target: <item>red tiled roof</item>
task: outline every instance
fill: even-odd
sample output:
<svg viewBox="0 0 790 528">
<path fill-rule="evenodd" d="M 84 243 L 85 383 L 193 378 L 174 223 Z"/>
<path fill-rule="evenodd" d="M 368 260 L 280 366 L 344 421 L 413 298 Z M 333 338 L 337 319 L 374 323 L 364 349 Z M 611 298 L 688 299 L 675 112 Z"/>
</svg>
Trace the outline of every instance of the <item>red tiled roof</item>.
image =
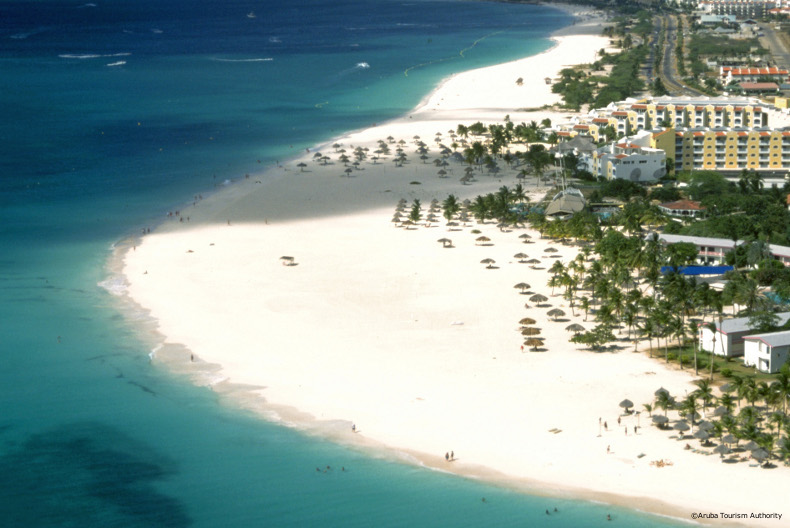
<svg viewBox="0 0 790 528">
<path fill-rule="evenodd" d="M 730 71 L 731 76 L 756 75 L 788 75 L 788 70 L 776 68 L 777 67 L 770 67 L 768 68 L 735 68 Z"/>
<path fill-rule="evenodd" d="M 589 126 L 588 125 L 584 125 L 578 124 L 573 127 L 575 131 L 576 130 L 589 130 Z"/>
<path fill-rule="evenodd" d="M 691 210 L 700 211 L 705 210 L 705 207 L 701 206 L 699 202 L 688 200 L 679 200 L 672 202 L 664 203 L 660 204 L 660 206 L 667 209 L 676 210 Z"/>
<path fill-rule="evenodd" d="M 609 119 L 605 118 L 594 118 L 593 121 L 595 123 L 609 123 Z"/>
<path fill-rule="evenodd" d="M 632 109 L 641 110 L 647 109 L 647 105 L 641 104 L 635 104 L 631 106 Z"/>
<path fill-rule="evenodd" d="M 620 154 L 613 156 L 618 159 L 622 159 L 628 157 L 627 155 L 623 154 Z"/>
<path fill-rule="evenodd" d="M 743 82 L 738 84 L 742 89 L 747 90 L 778 90 L 779 86 L 773 82 Z M 754 113 L 759 113 L 762 111 L 758 108 L 754 108 Z"/>
<path fill-rule="evenodd" d="M 628 116 L 628 113 L 624 111 L 616 111 L 611 114 L 614 116 Z"/>
</svg>

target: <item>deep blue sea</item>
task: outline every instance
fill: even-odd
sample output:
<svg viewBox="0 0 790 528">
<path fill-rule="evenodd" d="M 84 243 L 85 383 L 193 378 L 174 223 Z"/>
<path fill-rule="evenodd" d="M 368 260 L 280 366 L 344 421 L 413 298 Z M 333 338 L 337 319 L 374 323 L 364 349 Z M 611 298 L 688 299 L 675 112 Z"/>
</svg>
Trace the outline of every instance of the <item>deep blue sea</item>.
<svg viewBox="0 0 790 528">
<path fill-rule="evenodd" d="M 604 505 L 530 496 L 366 454 L 276 425 L 220 403 L 215 394 L 149 362 L 150 336 L 101 284 L 106 280 L 112 244 L 156 223 L 169 210 L 224 181 L 238 179 L 339 133 L 404 114 L 450 73 L 537 53 L 549 47 L 548 33 L 571 22 L 567 15 L 548 7 L 444 0 L 0 0 L 0 366 L 0 525 L 11 527 L 107 527 L 470 526 L 607 526 L 607 512 L 622 526 L 672 527 L 667 521 Z M 557 506 L 560 512 L 546 517 L 545 509 Z"/>
</svg>

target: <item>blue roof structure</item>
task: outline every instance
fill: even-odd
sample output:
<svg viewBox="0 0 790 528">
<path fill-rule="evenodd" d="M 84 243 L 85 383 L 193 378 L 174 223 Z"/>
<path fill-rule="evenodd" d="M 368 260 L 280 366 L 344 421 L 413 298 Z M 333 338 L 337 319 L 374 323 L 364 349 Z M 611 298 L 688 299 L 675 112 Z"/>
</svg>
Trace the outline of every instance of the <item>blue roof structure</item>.
<svg viewBox="0 0 790 528">
<path fill-rule="evenodd" d="M 683 275 L 693 276 L 706 275 L 722 275 L 728 271 L 733 270 L 733 266 L 682 266 L 678 267 L 668 266 L 664 266 L 659 270 L 663 275 L 675 271 Z"/>
</svg>

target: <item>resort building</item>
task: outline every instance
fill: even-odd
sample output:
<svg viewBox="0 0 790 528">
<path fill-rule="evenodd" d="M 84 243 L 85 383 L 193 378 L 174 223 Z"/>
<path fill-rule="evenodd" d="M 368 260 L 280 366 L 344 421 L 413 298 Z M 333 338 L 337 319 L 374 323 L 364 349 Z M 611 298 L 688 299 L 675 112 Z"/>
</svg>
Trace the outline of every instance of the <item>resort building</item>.
<svg viewBox="0 0 790 528">
<path fill-rule="evenodd" d="M 561 138 L 569 139 L 578 135 L 588 136 L 594 141 L 599 141 L 604 127 L 611 126 L 619 137 L 633 134 L 640 130 L 651 130 L 660 128 L 731 127 L 756 128 L 768 126 L 769 116 L 776 119 L 782 114 L 772 106 L 750 97 L 735 97 L 697 98 L 664 96 L 639 99 L 630 99 L 610 104 L 605 108 L 591 110 L 587 115 L 575 118 L 569 123 L 557 125 L 553 128 Z"/>
<path fill-rule="evenodd" d="M 740 172 L 744 169 L 767 172 L 790 172 L 790 129 L 767 128 L 769 120 L 790 126 L 788 118 L 781 109 L 748 97 L 703 98 L 691 99 L 687 97 L 654 97 L 640 100 L 629 100 L 610 104 L 606 108 L 593 110 L 584 116 L 574 118 L 570 123 L 557 125 L 553 128 L 563 142 L 580 136 L 596 142 L 603 141 L 605 128 L 611 127 L 618 136 L 645 149 L 664 150 L 666 158 L 674 159 L 676 170 L 710 170 Z M 601 176 L 631 178 L 622 174 L 624 165 L 614 161 L 610 165 L 590 163 L 588 171 Z"/>
<path fill-rule="evenodd" d="M 697 263 L 705 265 L 719 265 L 724 263 L 726 254 L 744 242 L 741 241 L 734 241 L 726 239 L 667 234 L 659 234 L 659 240 L 665 245 L 677 243 L 692 243 L 697 247 L 698 251 Z"/>
<path fill-rule="evenodd" d="M 779 85 L 774 82 L 741 82 L 737 85 L 745 92 L 756 93 L 777 92 L 779 89 Z"/>
<path fill-rule="evenodd" d="M 699 20 L 700 24 L 705 25 L 732 24 L 736 23 L 736 15 L 719 15 L 707 14 L 705 15 L 701 15 Z"/>
<path fill-rule="evenodd" d="M 724 263 L 726 253 L 743 244 L 744 241 L 734 241 L 730 239 L 715 238 L 668 234 L 660 233 L 658 236 L 660 241 L 665 245 L 682 242 L 694 244 L 698 250 L 698 254 L 697 263 L 705 265 L 716 265 Z M 790 266 L 790 247 L 768 244 L 768 254 L 779 261 L 786 266 Z"/>
<path fill-rule="evenodd" d="M 627 140 L 619 143 L 612 143 L 588 154 L 580 155 L 580 166 L 597 176 L 608 180 L 617 179 L 625 179 L 635 182 L 654 182 L 666 175 L 666 153 L 662 150 L 643 146 Z"/>
<path fill-rule="evenodd" d="M 586 205 L 586 201 L 580 190 L 570 187 L 555 195 L 545 210 L 545 215 L 555 217 L 572 215 L 577 212 L 582 211 Z"/>
<path fill-rule="evenodd" d="M 668 156 L 674 159 L 676 170 L 704 170 L 739 171 L 744 169 L 778 171 L 790 171 L 790 131 L 765 128 L 689 128 L 674 130 L 675 138 L 674 147 L 664 144 Z"/>
<path fill-rule="evenodd" d="M 788 360 L 790 352 L 790 331 L 779 332 L 750 335 L 743 338 L 744 342 L 744 365 L 756 367 L 759 371 L 767 373 L 776 373 Z"/>
<path fill-rule="evenodd" d="M 684 218 L 692 218 L 704 216 L 706 208 L 701 206 L 700 202 L 688 200 L 678 200 L 678 201 L 663 203 L 657 206 L 665 215 Z"/>
<path fill-rule="evenodd" d="M 753 329 L 749 323 L 749 318 L 743 317 L 724 320 L 720 322 L 714 321 L 715 332 L 707 325 L 699 325 L 699 341 L 701 349 L 713 354 L 725 357 L 739 357 L 744 355 L 744 338 L 752 333 Z M 790 318 L 790 312 L 777 313 L 779 320 L 779 325 L 785 324 Z"/>
<path fill-rule="evenodd" d="M 717 14 L 734 15 L 740 18 L 762 18 L 771 9 L 776 7 L 776 1 L 760 0 L 706 0 L 699 3 L 699 7 L 705 11 L 710 13 Z"/>
<path fill-rule="evenodd" d="M 720 79 L 723 84 L 746 82 L 753 82 L 774 81 L 780 83 L 786 82 L 790 73 L 785 69 L 774 67 L 765 67 L 761 68 L 751 67 L 734 67 L 722 66 L 720 69 Z"/>
</svg>

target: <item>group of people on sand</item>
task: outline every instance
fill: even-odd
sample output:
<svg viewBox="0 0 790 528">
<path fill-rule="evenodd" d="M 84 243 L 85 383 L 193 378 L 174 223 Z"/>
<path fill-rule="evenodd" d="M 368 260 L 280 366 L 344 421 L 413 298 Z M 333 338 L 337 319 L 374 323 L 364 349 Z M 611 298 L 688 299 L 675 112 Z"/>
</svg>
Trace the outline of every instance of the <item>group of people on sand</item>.
<svg viewBox="0 0 790 528">
<path fill-rule="evenodd" d="M 450 451 L 445 453 L 445 460 L 448 461 L 454 461 L 455 459 L 454 455 L 454 451 Z"/>
</svg>

